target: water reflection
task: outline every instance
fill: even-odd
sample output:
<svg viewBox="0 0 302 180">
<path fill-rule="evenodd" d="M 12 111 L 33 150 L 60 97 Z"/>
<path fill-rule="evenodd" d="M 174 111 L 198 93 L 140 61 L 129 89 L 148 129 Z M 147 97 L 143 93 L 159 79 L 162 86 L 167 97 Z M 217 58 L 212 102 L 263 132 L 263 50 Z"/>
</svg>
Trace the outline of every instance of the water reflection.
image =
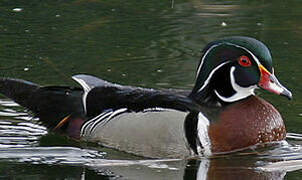
<svg viewBox="0 0 302 180">
<path fill-rule="evenodd" d="M 121 1 L 117 0 L 107 1 L 81 0 L 55 2 L 51 0 L 18 2 L 12 0 L 0 2 L 0 39 L 0 72 L 1 76 L 27 79 L 44 85 L 59 84 L 69 85 L 73 83 L 69 77 L 74 74 L 87 73 L 118 83 L 149 87 L 191 89 L 201 49 L 208 42 L 221 37 L 236 35 L 252 36 L 265 42 L 271 49 L 279 76 L 293 90 L 294 100 L 290 102 L 268 94 L 260 95 L 274 104 L 284 117 L 288 132 L 302 133 L 301 125 L 302 89 L 299 85 L 302 75 L 300 58 L 302 54 L 300 46 L 301 38 L 300 23 L 302 14 L 300 0 L 278 1 L 249 1 L 193 0 L 185 1 L 175 0 L 171 9 L 171 1 Z M 285 176 L 296 178 L 301 177 L 301 171 L 291 171 L 301 169 L 301 135 L 289 133 L 288 138 L 291 146 L 285 146 L 260 154 L 235 157 L 223 157 L 207 160 L 162 160 L 158 161 L 148 160 L 107 149 L 62 139 L 59 135 L 53 136 L 24 110 L 11 101 L 0 100 L 0 178 L 39 179 L 89 179 L 103 177 L 131 177 L 135 179 L 210 179 L 214 178 L 247 179 L 281 179 Z"/>
</svg>

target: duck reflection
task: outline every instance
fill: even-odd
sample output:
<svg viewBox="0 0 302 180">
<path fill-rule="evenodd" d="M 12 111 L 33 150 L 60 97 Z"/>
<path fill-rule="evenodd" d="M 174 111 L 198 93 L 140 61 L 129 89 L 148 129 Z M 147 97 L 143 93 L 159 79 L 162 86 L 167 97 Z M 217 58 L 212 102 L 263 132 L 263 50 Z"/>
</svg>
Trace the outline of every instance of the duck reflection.
<svg viewBox="0 0 302 180">
<path fill-rule="evenodd" d="M 286 169 L 278 170 L 278 168 L 273 170 L 264 170 L 257 167 L 263 166 L 263 161 L 259 161 L 257 159 L 251 160 L 251 158 L 242 159 L 242 158 L 216 158 L 214 159 L 201 159 L 179 160 L 149 160 L 133 162 L 133 161 L 118 161 L 111 160 L 106 163 L 97 162 L 89 168 L 94 169 L 104 175 L 107 174 L 111 176 L 129 179 L 142 179 L 146 180 L 163 179 L 205 180 L 212 179 L 216 179 L 231 180 L 235 179 L 256 180 L 260 179 L 271 180 L 282 180 L 286 174 Z"/>
<path fill-rule="evenodd" d="M 223 159 L 215 160 L 211 161 L 207 160 L 190 160 L 188 163 L 189 166 L 185 169 L 183 179 L 194 179 L 198 180 L 215 179 L 231 180 L 238 179 L 252 180 L 256 179 L 275 180 L 279 180 L 283 179 L 286 174 L 286 171 L 264 171 L 260 170 L 255 167 L 251 166 L 246 166 L 244 162 L 230 159 L 227 160 Z"/>
</svg>

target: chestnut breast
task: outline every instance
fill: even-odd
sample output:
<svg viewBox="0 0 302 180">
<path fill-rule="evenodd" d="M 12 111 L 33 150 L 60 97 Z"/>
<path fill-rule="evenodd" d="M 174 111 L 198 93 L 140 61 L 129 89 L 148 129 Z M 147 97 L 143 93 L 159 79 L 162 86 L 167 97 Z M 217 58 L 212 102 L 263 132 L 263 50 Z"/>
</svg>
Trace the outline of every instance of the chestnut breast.
<svg viewBox="0 0 302 180">
<path fill-rule="evenodd" d="M 218 116 L 218 120 L 210 123 L 209 130 L 209 135 L 211 142 L 211 148 L 213 153 L 224 152 L 232 151 L 238 149 L 242 149 L 256 144 L 282 140 L 285 139 L 286 132 L 283 120 L 279 113 L 271 104 L 260 98 L 255 96 L 251 96 L 243 100 L 228 106 L 220 112 Z"/>
</svg>

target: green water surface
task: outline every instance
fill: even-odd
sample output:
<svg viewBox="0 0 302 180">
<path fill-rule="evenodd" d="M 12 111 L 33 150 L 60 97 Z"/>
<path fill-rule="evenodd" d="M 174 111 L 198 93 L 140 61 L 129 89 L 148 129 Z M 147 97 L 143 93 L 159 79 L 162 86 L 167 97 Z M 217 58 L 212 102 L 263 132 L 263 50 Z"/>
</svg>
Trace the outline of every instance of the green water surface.
<svg viewBox="0 0 302 180">
<path fill-rule="evenodd" d="M 0 4 L 0 76 L 25 79 L 43 85 L 69 85 L 78 86 L 69 78 L 75 74 L 85 73 L 97 76 L 110 81 L 122 84 L 155 88 L 176 88 L 189 90 L 193 87 L 195 75 L 202 48 L 209 42 L 218 38 L 235 35 L 248 36 L 261 40 L 270 48 L 273 58 L 276 75 L 283 85 L 289 88 L 293 94 L 293 101 L 259 90 L 257 94 L 273 104 L 283 116 L 288 132 L 302 133 L 302 24 L 302 2 L 298 0 L 253 1 L 195 0 L 152 0 L 142 1 L 130 0 L 126 1 L 116 0 L 32 0 L 28 1 L 2 0 Z M 14 143 L 30 149 L 26 151 L 12 150 L 5 145 L 12 143 L 11 138 L 24 136 L 13 129 L 5 135 L 4 128 L 0 137 L 9 139 L 0 143 L 0 179 L 94 179 L 98 178 L 163 179 L 201 179 L 203 161 L 189 161 L 185 160 L 168 162 L 139 162 L 133 165 L 123 161 L 118 163 L 127 165 L 113 166 L 116 162 L 106 161 L 107 166 L 98 167 L 106 160 L 143 160 L 140 158 L 90 145 L 72 141 L 51 133 L 46 135 L 38 134 L 35 140 L 18 141 Z M 231 179 L 240 176 L 246 178 L 289 179 L 302 178 L 301 170 L 289 171 L 260 172 L 256 170 L 249 170 L 249 165 L 257 163 L 258 159 L 235 157 L 231 164 L 229 158 L 212 161 L 209 169 L 204 174 L 217 179 Z M 15 116 L 3 116 L 0 119 L 7 124 L 17 126 L 24 121 L 16 120 Z M 61 155 L 58 149 L 44 152 L 43 147 L 69 147 L 61 150 L 65 153 L 71 152 L 71 156 L 67 156 L 60 160 Z M 16 107 L 17 112 L 24 112 L 24 108 Z M 38 154 L 23 160 L 28 154 Z M 231 168 L 227 171 L 225 167 L 229 163 Z M 75 155 L 78 159 L 70 160 Z M 38 124 L 38 122 L 29 121 L 33 124 Z"/>
</svg>

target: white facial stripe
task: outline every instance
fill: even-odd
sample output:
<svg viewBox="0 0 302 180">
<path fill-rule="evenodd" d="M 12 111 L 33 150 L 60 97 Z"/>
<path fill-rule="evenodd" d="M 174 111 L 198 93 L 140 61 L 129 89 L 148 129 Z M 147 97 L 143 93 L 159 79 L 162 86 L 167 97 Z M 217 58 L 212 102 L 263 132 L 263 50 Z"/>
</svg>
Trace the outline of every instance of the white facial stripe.
<svg viewBox="0 0 302 180">
<path fill-rule="evenodd" d="M 196 92 L 198 92 L 202 91 L 206 86 L 207 85 L 209 84 L 211 78 L 216 71 L 221 67 L 226 64 L 230 62 L 231 61 L 227 61 L 222 63 L 212 70 L 208 77 L 201 88 Z"/>
<path fill-rule="evenodd" d="M 222 44 L 224 43 L 221 43 L 214 45 L 208 49 L 201 60 L 201 62 L 199 66 L 196 74 L 196 79 L 197 77 L 200 72 L 201 68 L 203 65 L 205 59 L 209 52 L 214 48 L 221 45 Z"/>
<path fill-rule="evenodd" d="M 259 65 L 261 64 L 258 58 L 250 51 L 246 48 L 232 43 L 225 43 L 227 44 L 235 46 L 239 48 L 241 48 L 248 52 L 253 58 L 256 62 L 258 66 Z"/>
<path fill-rule="evenodd" d="M 219 94 L 215 89 L 214 91 L 215 93 L 222 101 L 227 102 L 232 102 L 237 101 L 241 99 L 245 98 L 251 95 L 254 95 L 254 91 L 257 87 L 257 85 L 255 85 L 244 88 L 240 86 L 236 83 L 234 75 L 235 67 L 233 67 L 235 66 L 231 67 L 230 74 L 231 84 L 236 93 L 233 96 L 229 97 L 224 97 Z"/>
<path fill-rule="evenodd" d="M 212 154 L 211 149 L 211 144 L 208 132 L 209 124 L 210 124 L 208 119 L 200 112 L 199 114 L 198 112 L 198 121 L 197 128 L 198 138 L 202 146 L 203 147 L 197 146 L 197 148 L 198 154 L 201 155 L 210 156 Z"/>
</svg>

